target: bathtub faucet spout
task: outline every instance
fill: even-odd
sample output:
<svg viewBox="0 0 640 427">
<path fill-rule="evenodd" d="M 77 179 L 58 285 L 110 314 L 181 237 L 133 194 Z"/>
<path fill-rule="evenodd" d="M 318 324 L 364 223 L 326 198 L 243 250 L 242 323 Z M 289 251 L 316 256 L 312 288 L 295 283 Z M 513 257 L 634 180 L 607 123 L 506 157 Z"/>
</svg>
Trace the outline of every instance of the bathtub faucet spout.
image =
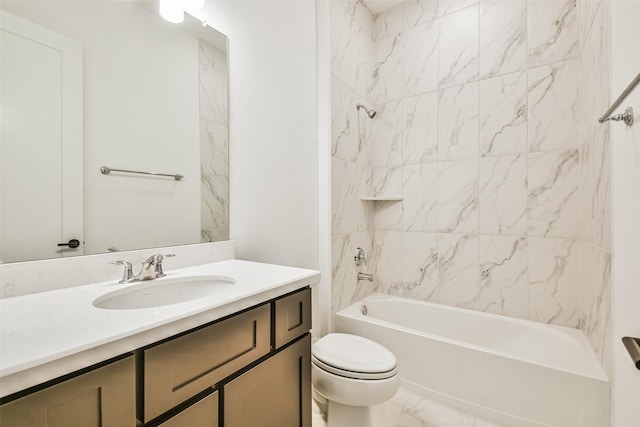
<svg viewBox="0 0 640 427">
<path fill-rule="evenodd" d="M 357 277 L 358 280 L 364 280 L 371 281 L 371 283 L 374 279 L 373 274 L 369 274 L 360 272 L 358 272 Z"/>
</svg>

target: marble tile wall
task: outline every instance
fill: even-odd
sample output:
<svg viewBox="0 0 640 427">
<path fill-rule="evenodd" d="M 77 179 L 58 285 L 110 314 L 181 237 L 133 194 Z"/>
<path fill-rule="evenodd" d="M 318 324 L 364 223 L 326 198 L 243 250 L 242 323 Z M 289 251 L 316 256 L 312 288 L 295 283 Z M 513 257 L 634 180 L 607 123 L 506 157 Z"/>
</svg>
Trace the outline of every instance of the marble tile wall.
<svg viewBox="0 0 640 427">
<path fill-rule="evenodd" d="M 578 235 L 579 186 L 581 169 L 581 145 L 578 136 L 578 35 L 576 1 L 507 1 L 487 0 L 458 2 L 431 2 L 428 14 L 416 20 L 414 2 L 408 2 L 374 17 L 374 58 L 386 58 L 394 67 L 377 67 L 383 75 L 373 82 L 370 95 L 380 112 L 399 102 L 403 119 L 399 128 L 403 142 L 401 156 L 386 154 L 385 131 L 373 133 L 367 138 L 375 153 L 401 176 L 404 201 L 393 206 L 401 221 L 378 221 L 381 210 L 387 218 L 394 218 L 383 204 L 377 204 L 374 217 L 375 268 L 380 290 L 414 298 L 568 326 L 578 326 L 581 319 L 579 283 L 581 256 Z M 390 49 L 396 39 L 402 49 Z M 372 162 L 374 176 L 380 165 Z"/>
<path fill-rule="evenodd" d="M 369 293 L 376 291 L 583 329 L 602 358 L 606 341 L 610 258 L 608 130 L 595 121 L 608 97 L 607 11 L 603 0 L 517 0 L 449 1 L 409 0 L 372 18 L 366 9 L 355 0 L 338 0 L 333 7 L 332 35 L 333 115 L 333 219 L 334 311 Z M 375 283 L 355 283 L 351 255 L 357 244 L 371 245 L 370 263 L 364 269 L 375 274 Z M 356 195 L 368 191 L 374 195 L 403 194 L 403 202 L 358 202 Z M 370 102 L 379 113 L 372 121 L 355 113 L 355 102 Z"/>
<path fill-rule="evenodd" d="M 213 46 L 201 40 L 199 44 L 199 101 L 200 123 L 201 195 L 201 242 L 211 242 L 229 239 L 229 228 L 228 224 L 229 212 L 229 169 L 228 160 L 229 156 L 228 137 L 228 86 L 227 55 Z"/>
<path fill-rule="evenodd" d="M 580 128 L 579 137 L 582 143 L 582 178 L 580 184 L 580 211 L 579 234 L 581 238 L 583 260 L 582 291 L 582 316 L 580 324 L 610 378 L 612 373 L 611 348 L 612 342 L 611 283 L 611 169 L 610 146 L 610 123 L 600 124 L 595 120 L 608 108 L 611 96 L 609 84 L 610 80 L 609 71 L 610 58 L 609 43 L 609 0 L 578 0 L 578 10 L 580 61 L 580 72 L 579 76 L 581 113 L 579 117 Z"/>
<path fill-rule="evenodd" d="M 374 291 L 374 284 L 356 280 L 357 271 L 366 271 L 372 265 L 369 260 L 366 266 L 356 267 L 352 259 L 357 247 L 362 247 L 370 259 L 373 248 L 373 202 L 363 202 L 359 198 L 372 194 L 374 185 L 380 188 L 390 185 L 391 174 L 381 168 L 376 171 L 375 184 L 372 163 L 386 165 L 386 158 L 373 159 L 371 147 L 368 137 L 372 132 L 386 132 L 387 152 L 401 152 L 396 148 L 400 142 L 394 129 L 397 117 L 393 115 L 390 106 L 384 119 L 377 121 L 369 120 L 364 111 L 356 111 L 356 104 L 373 105 L 369 96 L 368 87 L 377 77 L 371 77 L 370 67 L 373 56 L 373 15 L 358 1 L 340 1 L 329 1 L 330 40 L 331 46 L 331 129 L 332 141 L 331 152 L 332 182 L 331 186 L 332 196 L 332 313 L 364 297 Z M 401 182 L 394 184 L 399 187 Z"/>
</svg>

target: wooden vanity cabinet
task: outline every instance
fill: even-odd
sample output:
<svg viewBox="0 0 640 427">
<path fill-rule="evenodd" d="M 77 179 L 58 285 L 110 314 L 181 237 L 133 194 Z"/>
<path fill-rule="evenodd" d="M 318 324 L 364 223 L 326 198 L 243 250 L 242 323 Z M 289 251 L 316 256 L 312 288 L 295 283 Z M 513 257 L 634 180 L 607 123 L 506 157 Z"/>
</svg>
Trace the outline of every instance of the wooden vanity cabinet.
<svg viewBox="0 0 640 427">
<path fill-rule="evenodd" d="M 134 357 L 130 356 L 123 359 L 72 378 L 26 396 L 9 402 L 0 406 L 0 427 L 134 427 L 136 423 Z"/>
<path fill-rule="evenodd" d="M 307 427 L 311 427 L 311 367 L 310 363 L 311 289 L 305 288 L 138 350 L 132 355 L 8 402 L 0 406 L 0 427 Z"/>
<path fill-rule="evenodd" d="M 311 427 L 311 337 L 309 333 L 311 325 L 311 289 L 305 288 L 214 324 L 145 350 L 145 413 L 156 415 L 159 410 L 166 410 L 188 394 L 181 394 L 178 399 L 176 392 L 181 384 L 189 384 L 191 393 L 198 392 L 205 386 L 216 387 L 220 393 L 219 405 L 223 410 L 219 417 L 217 409 L 207 411 L 219 421 L 219 427 Z M 188 423 L 175 422 L 166 426 L 210 427 L 209 420 L 205 415 Z M 147 400 L 152 396 L 161 400 L 154 403 Z M 167 422 L 172 422 L 184 413 L 181 413 Z M 146 389 L 154 389 L 151 396 Z M 190 374 L 183 374 L 186 368 Z"/>
</svg>

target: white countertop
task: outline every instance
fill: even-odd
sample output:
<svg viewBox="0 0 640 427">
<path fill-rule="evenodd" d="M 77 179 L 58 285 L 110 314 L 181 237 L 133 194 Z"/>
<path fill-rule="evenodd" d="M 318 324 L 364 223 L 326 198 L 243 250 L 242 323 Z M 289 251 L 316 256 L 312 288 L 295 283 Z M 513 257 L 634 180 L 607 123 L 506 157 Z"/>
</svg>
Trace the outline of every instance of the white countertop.
<svg viewBox="0 0 640 427">
<path fill-rule="evenodd" d="M 147 345 L 162 339 L 223 317 L 305 286 L 319 283 L 320 275 L 318 271 L 237 260 L 230 260 L 168 271 L 166 279 L 195 275 L 221 275 L 234 277 L 235 284 L 206 297 L 183 303 L 151 308 L 126 310 L 107 310 L 94 307 L 91 302 L 102 295 L 126 287 L 135 287 L 141 283 L 123 285 L 113 281 L 98 283 L 0 300 L 0 397 L 5 396 Z"/>
</svg>

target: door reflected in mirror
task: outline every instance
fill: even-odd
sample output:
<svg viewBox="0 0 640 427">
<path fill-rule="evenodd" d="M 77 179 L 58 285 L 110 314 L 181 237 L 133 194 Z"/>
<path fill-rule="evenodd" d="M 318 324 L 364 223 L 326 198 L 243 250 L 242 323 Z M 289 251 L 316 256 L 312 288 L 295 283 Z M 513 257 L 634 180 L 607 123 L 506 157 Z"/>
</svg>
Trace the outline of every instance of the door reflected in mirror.
<svg viewBox="0 0 640 427">
<path fill-rule="evenodd" d="M 171 25 L 158 15 L 157 3 L 125 1 L 46 1 L 3 1 L 0 5 L 1 80 L 0 169 L 0 261 L 11 262 L 225 240 L 229 238 L 228 88 L 227 37 L 185 13 L 185 22 Z M 181 181 L 165 176 L 113 171 L 106 175 L 99 171 L 104 166 L 115 169 L 184 176 Z M 78 246 L 66 244 L 74 238 L 82 243 Z"/>
</svg>

